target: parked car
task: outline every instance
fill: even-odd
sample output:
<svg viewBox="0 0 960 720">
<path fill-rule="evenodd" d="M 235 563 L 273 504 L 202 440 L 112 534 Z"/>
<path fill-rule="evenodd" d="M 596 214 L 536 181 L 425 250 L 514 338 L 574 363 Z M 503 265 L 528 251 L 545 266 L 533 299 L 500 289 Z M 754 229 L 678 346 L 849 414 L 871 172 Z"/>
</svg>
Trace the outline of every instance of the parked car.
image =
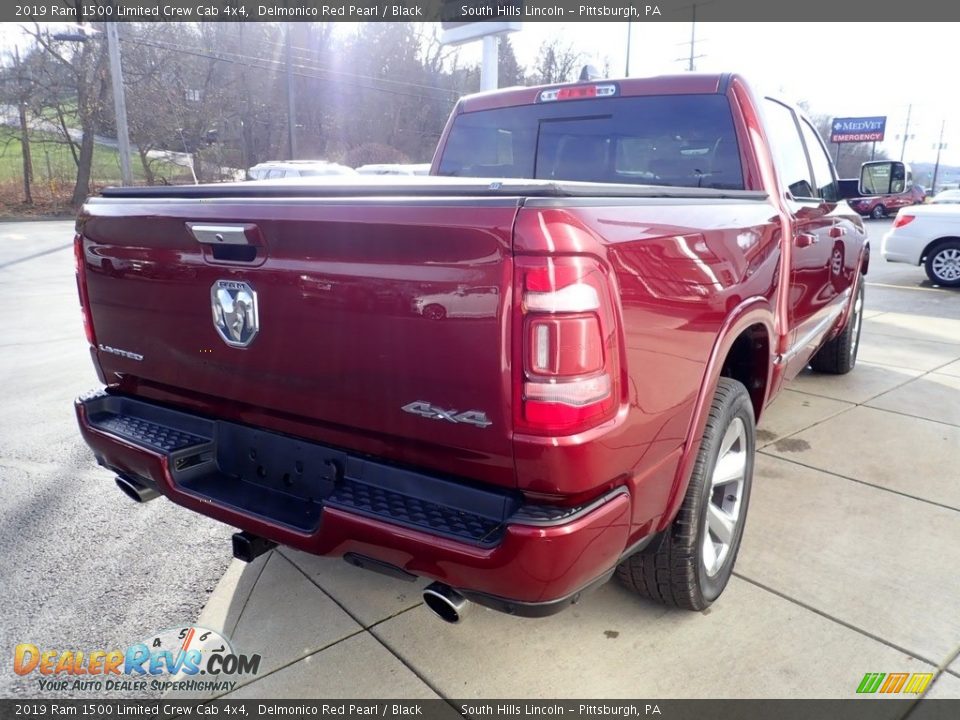
<svg viewBox="0 0 960 720">
<path fill-rule="evenodd" d="M 415 312 L 431 319 L 438 320 L 446 318 L 489 317 L 495 317 L 499 304 L 499 287 L 462 287 L 453 292 L 422 295 L 415 297 L 413 304 Z"/>
<path fill-rule="evenodd" d="M 251 167 L 247 172 L 250 180 L 267 180 L 303 177 L 314 177 L 336 175 L 353 175 L 357 174 L 355 170 L 346 166 L 331 162 L 323 161 L 297 160 L 299 161 L 273 161 L 261 163 Z"/>
<path fill-rule="evenodd" d="M 944 190 L 934 196 L 931 201 L 932 204 L 960 204 L 960 190 L 956 189 Z"/>
<path fill-rule="evenodd" d="M 671 606 L 701 611 L 718 598 L 731 577 L 746 522 L 757 446 L 756 422 L 784 384 L 808 366 L 831 375 L 847 373 L 856 365 L 869 252 L 862 220 L 841 198 L 829 154 L 813 125 L 794 106 L 753 92 L 740 76 L 687 74 L 508 89 L 462 98 L 448 119 L 430 176 L 372 183 L 340 178 L 285 185 L 282 198 L 267 183 L 109 189 L 83 205 L 75 241 L 78 286 L 93 363 L 105 388 L 75 401 L 80 432 L 125 494 L 143 503 L 161 496 L 237 528 L 233 555 L 248 561 L 279 543 L 407 580 L 429 577 L 424 603 L 444 620 L 457 622 L 471 601 L 518 616 L 544 616 L 568 606 L 615 574 L 635 592 Z M 424 299 L 421 313 L 387 313 L 361 300 L 330 301 L 340 287 Z"/>
<path fill-rule="evenodd" d="M 864 217 L 870 217 L 876 219 L 881 219 L 894 214 L 902 207 L 923 204 L 926 198 L 926 193 L 920 185 L 912 184 L 906 191 L 887 195 L 862 197 L 854 198 L 849 200 L 851 207 Z"/>
<path fill-rule="evenodd" d="M 960 215 L 960 209 L 955 202 L 939 202 L 921 207 L 899 210 L 892 228 L 883 238 L 881 252 L 883 258 L 889 262 L 905 263 L 913 265 L 923 265 L 930 282 L 943 287 L 960 287 Z"/>
<path fill-rule="evenodd" d="M 425 175 L 429 174 L 430 168 L 430 163 L 423 164 L 370 164 L 361 166 L 356 169 L 359 174 L 364 175 Z"/>
</svg>

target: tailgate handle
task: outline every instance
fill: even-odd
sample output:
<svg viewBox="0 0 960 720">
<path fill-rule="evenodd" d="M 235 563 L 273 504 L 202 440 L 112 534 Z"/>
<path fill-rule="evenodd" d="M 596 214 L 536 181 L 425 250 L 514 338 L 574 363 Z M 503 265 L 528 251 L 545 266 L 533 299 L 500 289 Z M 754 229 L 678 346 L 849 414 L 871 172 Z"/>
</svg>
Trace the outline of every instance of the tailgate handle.
<svg viewBox="0 0 960 720">
<path fill-rule="evenodd" d="M 212 245 L 260 245 L 259 236 L 259 230 L 255 224 L 207 224 L 187 223 L 187 227 L 195 239 L 200 243 Z"/>
</svg>

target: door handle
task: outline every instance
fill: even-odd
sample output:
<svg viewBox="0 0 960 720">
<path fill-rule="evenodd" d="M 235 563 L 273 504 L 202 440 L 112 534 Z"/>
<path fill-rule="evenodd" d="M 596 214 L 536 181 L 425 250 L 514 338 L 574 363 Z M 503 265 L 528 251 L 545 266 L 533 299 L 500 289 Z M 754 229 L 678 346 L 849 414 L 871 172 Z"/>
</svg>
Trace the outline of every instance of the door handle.
<svg viewBox="0 0 960 720">
<path fill-rule="evenodd" d="M 204 224 L 187 222 L 186 224 L 190 232 L 199 243 L 213 245 L 259 245 L 259 228 L 253 224 Z"/>
<path fill-rule="evenodd" d="M 844 237 L 847 233 L 846 227 L 838 226 L 832 226 L 829 231 L 829 236 L 834 239 Z"/>
<path fill-rule="evenodd" d="M 819 238 L 817 235 L 809 233 L 798 233 L 796 240 L 796 245 L 802 248 L 811 246 L 819 242 Z"/>
</svg>

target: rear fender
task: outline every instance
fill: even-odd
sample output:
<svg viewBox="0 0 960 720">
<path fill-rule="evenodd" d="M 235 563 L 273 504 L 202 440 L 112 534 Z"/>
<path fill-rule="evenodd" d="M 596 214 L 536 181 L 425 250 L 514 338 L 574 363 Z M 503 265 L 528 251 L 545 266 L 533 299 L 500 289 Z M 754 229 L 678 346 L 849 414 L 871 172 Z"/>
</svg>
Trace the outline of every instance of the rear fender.
<svg viewBox="0 0 960 720">
<path fill-rule="evenodd" d="M 666 510 L 661 517 L 657 532 L 666 529 L 673 521 L 683 501 L 696 459 L 714 395 L 724 363 L 735 341 L 747 328 L 758 324 L 764 326 L 769 336 L 771 353 L 777 345 L 777 337 L 774 331 L 774 316 L 772 306 L 766 298 L 754 297 L 743 301 L 727 318 L 719 333 L 710 355 L 689 426 L 675 478 L 668 499 Z M 783 367 L 773 362 L 772 358 L 767 364 L 766 390 L 761 405 L 765 407 L 773 396 L 782 381 Z"/>
</svg>

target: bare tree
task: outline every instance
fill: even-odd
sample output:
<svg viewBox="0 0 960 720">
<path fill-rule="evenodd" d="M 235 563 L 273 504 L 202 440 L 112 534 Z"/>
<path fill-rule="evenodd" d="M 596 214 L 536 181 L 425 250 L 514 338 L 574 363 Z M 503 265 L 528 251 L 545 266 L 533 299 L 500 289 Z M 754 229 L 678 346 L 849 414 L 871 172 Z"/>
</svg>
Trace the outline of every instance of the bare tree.
<svg viewBox="0 0 960 720">
<path fill-rule="evenodd" d="M 49 88 L 59 95 L 56 110 L 65 139 L 72 147 L 77 168 L 77 173 L 71 200 L 71 205 L 78 206 L 83 203 L 89 194 L 95 139 L 95 135 L 101 123 L 104 105 L 108 95 L 109 85 L 106 44 L 102 37 L 102 28 L 95 25 L 81 25 L 83 35 L 74 40 L 60 40 L 50 35 L 49 30 L 37 23 L 29 33 L 47 57 L 65 73 L 48 72 L 48 78 L 62 77 L 68 80 L 62 88 Z M 75 104 L 75 112 L 81 133 L 78 150 L 67 123 L 65 104 L 71 101 Z M 75 6 L 81 5 L 80 0 L 76 0 Z M 76 15 L 81 16 L 79 6 Z"/>
<path fill-rule="evenodd" d="M 21 61 L 19 48 L 15 48 L 13 54 L 13 73 L 7 75 L 3 96 L 4 100 L 16 105 L 18 113 L 19 133 L 19 141 L 21 145 L 24 205 L 33 205 L 32 185 L 33 177 L 30 130 L 28 118 L 28 111 L 32 90 L 29 71 Z"/>
<path fill-rule="evenodd" d="M 579 69 L 583 62 L 583 53 L 576 51 L 571 43 L 563 43 L 558 37 L 544 41 L 540 47 L 536 64 L 533 70 L 534 78 L 538 84 L 552 84 L 566 82 L 576 79 Z"/>
<path fill-rule="evenodd" d="M 520 65 L 509 37 L 502 35 L 499 39 L 498 68 L 498 82 L 500 87 L 509 87 L 513 86 L 524 85 L 526 80 L 526 73 L 524 68 Z"/>
</svg>

